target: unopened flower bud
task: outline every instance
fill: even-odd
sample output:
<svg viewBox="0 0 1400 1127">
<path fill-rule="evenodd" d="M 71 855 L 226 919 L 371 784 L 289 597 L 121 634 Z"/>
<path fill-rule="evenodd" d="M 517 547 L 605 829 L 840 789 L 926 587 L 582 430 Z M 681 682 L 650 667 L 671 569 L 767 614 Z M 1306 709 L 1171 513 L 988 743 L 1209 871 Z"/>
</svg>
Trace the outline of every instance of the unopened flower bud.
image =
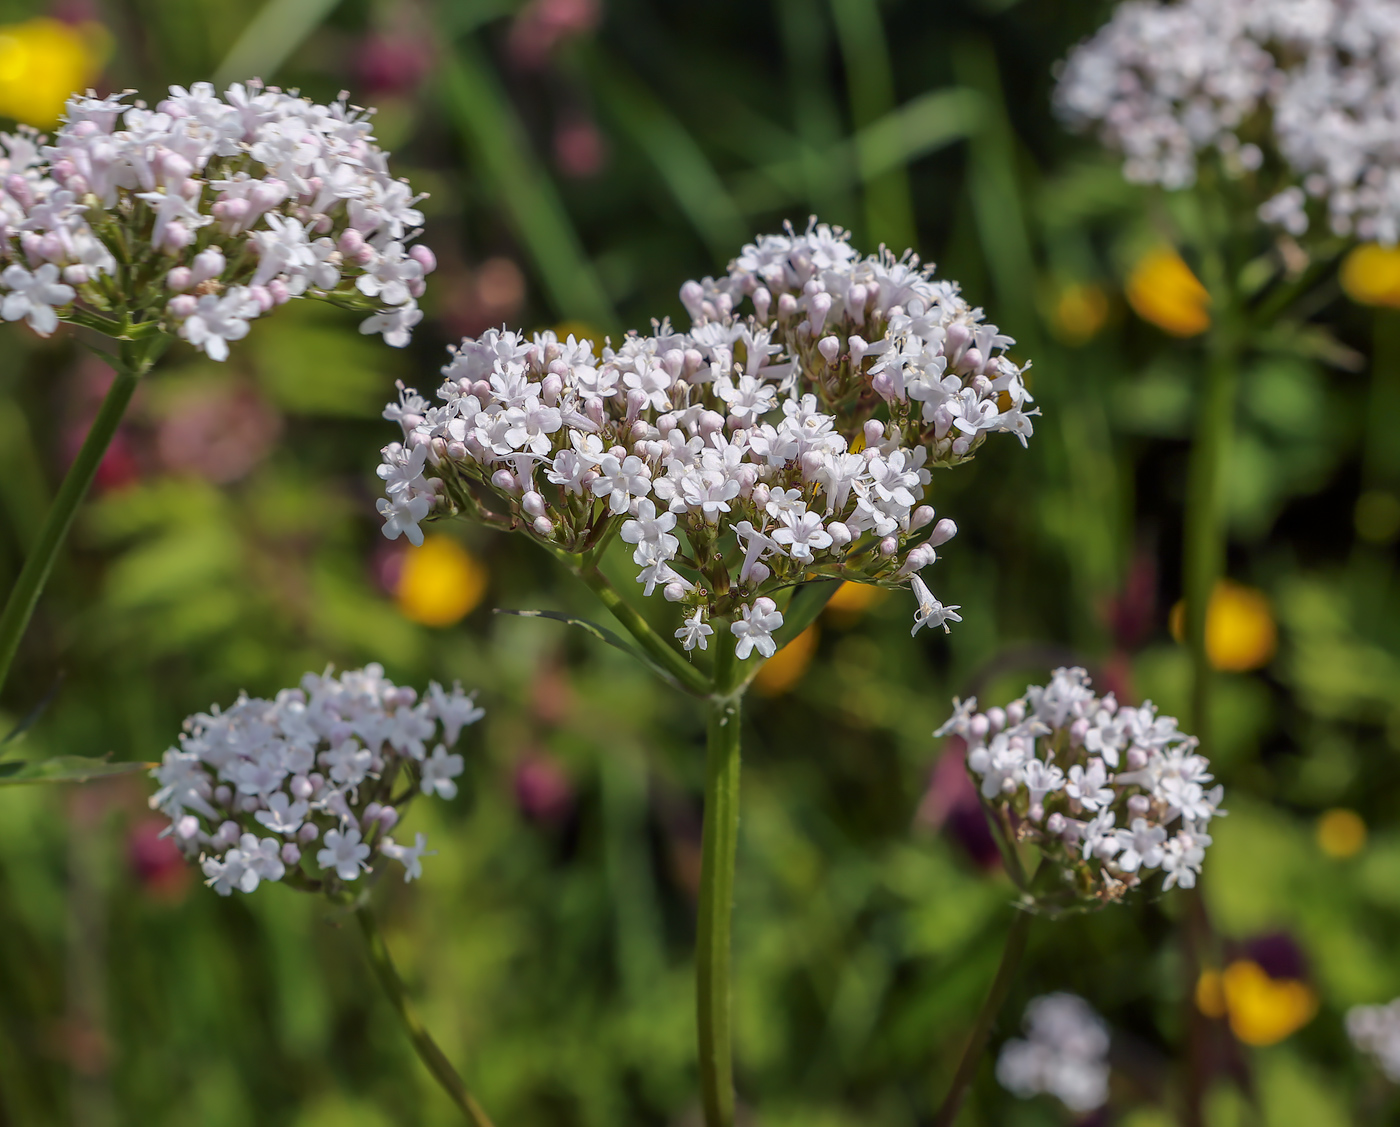
<svg viewBox="0 0 1400 1127">
<path fill-rule="evenodd" d="M 1046 831 L 1052 835 L 1059 836 L 1063 834 L 1067 826 L 1067 821 L 1061 813 L 1056 812 L 1051 814 L 1047 819 L 1045 825 Z"/>
<path fill-rule="evenodd" d="M 207 280 L 220 277 L 226 267 L 226 258 L 218 247 L 210 247 L 195 256 L 190 269 L 191 283 L 197 285 Z"/>
<path fill-rule="evenodd" d="M 494 487 L 503 492 L 510 493 L 516 492 L 516 480 L 514 474 L 505 469 L 499 469 L 492 474 L 491 482 Z"/>
<path fill-rule="evenodd" d="M 548 406 L 553 406 L 557 404 L 559 396 L 564 386 L 563 381 L 558 374 L 551 373 L 541 382 L 540 393 L 542 401 Z"/>
<path fill-rule="evenodd" d="M 398 809 L 389 805 L 385 805 L 378 815 L 378 819 L 385 832 L 392 830 L 399 820 L 400 815 Z"/>
<path fill-rule="evenodd" d="M 1151 801 L 1148 796 L 1140 794 L 1130 796 L 1127 803 L 1130 814 L 1136 817 L 1145 817 L 1149 812 L 1151 808 Z"/>
<path fill-rule="evenodd" d="M 845 523 L 838 521 L 831 521 L 826 526 L 826 531 L 832 538 L 832 548 L 840 548 L 849 544 L 852 539 L 851 531 Z"/>
<path fill-rule="evenodd" d="M 830 365 L 835 365 L 840 355 L 840 339 L 833 335 L 828 335 L 818 342 L 817 349 Z"/>
<path fill-rule="evenodd" d="M 174 292 L 179 293 L 189 289 L 193 283 L 192 271 L 189 267 L 179 266 L 168 271 L 166 277 L 166 287 Z"/>
<path fill-rule="evenodd" d="M 409 250 L 408 255 L 421 266 L 424 274 L 430 274 L 436 270 L 437 262 L 433 250 L 422 244 L 416 244 Z"/>
<path fill-rule="evenodd" d="M 1141 770 L 1147 765 L 1148 759 L 1148 755 L 1144 749 L 1138 747 L 1134 747 L 1129 749 L 1126 756 L 1126 765 L 1129 771 L 1136 771 Z"/>
<path fill-rule="evenodd" d="M 770 291 L 765 287 L 760 285 L 754 291 L 752 298 L 756 314 L 760 321 L 767 321 L 772 299 Z"/>
<path fill-rule="evenodd" d="M 1009 710 L 996 706 L 987 709 L 985 715 L 993 733 L 1001 731 L 1007 725 Z M 1019 720 L 1014 720 L 1013 723 L 1019 723 Z"/>
<path fill-rule="evenodd" d="M 795 315 L 797 308 L 796 298 L 791 293 L 782 293 L 778 299 L 778 319 L 783 322 L 787 322 Z"/>
<path fill-rule="evenodd" d="M 537 518 L 533 522 L 532 527 L 536 534 L 542 537 L 551 537 L 554 531 L 554 524 L 546 517 L 542 516 Z"/>
<path fill-rule="evenodd" d="M 281 859 L 286 866 L 290 867 L 294 867 L 299 864 L 301 857 L 301 852 L 297 845 L 291 842 L 287 842 L 282 845 L 280 852 Z"/>
<path fill-rule="evenodd" d="M 985 739 L 991 730 L 991 722 L 985 714 L 978 714 L 972 718 L 969 724 L 969 732 L 975 741 L 979 742 Z"/>
<path fill-rule="evenodd" d="M 847 337 L 847 347 L 853 369 L 859 367 L 869 347 L 867 343 L 862 337 L 853 334 Z"/>
<path fill-rule="evenodd" d="M 681 602 L 686 597 L 687 591 L 687 585 L 681 582 L 673 582 L 664 586 L 662 591 L 664 599 L 669 602 Z"/>
<path fill-rule="evenodd" d="M 931 506 L 923 505 L 916 507 L 910 517 L 910 531 L 916 531 L 926 526 L 934 519 L 935 511 Z"/>
<path fill-rule="evenodd" d="M 893 537 L 886 537 L 880 541 L 879 548 L 879 552 L 882 556 L 889 557 L 895 555 L 898 550 L 898 541 Z"/>
<path fill-rule="evenodd" d="M 232 795 L 232 791 L 227 785 L 221 784 L 214 789 L 214 798 L 216 803 L 221 806 L 228 806 Z"/>
<path fill-rule="evenodd" d="M 1071 746 L 1076 748 L 1082 746 L 1089 727 L 1089 721 L 1082 717 L 1075 720 L 1069 727 L 1069 735 Z"/>
<path fill-rule="evenodd" d="M 1018 700 L 1012 702 L 1006 706 L 1005 713 L 1006 721 L 1014 725 L 1018 725 L 1025 719 L 1026 709 L 1024 702 Z"/>
<path fill-rule="evenodd" d="M 309 844 L 317 839 L 319 835 L 318 827 L 314 823 L 305 822 L 298 831 L 296 836 L 297 840 L 303 845 Z"/>
<path fill-rule="evenodd" d="M 532 490 L 523 494 L 521 500 L 521 509 L 532 517 L 544 516 L 547 508 L 545 500 L 538 492 Z"/>
<path fill-rule="evenodd" d="M 879 420 L 867 420 L 863 427 L 863 432 L 866 448 L 878 446 L 884 439 L 884 426 Z"/>
<path fill-rule="evenodd" d="M 289 788 L 294 800 L 308 800 L 314 792 L 312 785 L 305 775 L 297 775 L 290 780 Z"/>
<path fill-rule="evenodd" d="M 179 818 L 175 823 L 175 832 L 178 837 L 187 840 L 194 838 L 199 833 L 199 822 L 196 816 L 187 814 Z"/>
<path fill-rule="evenodd" d="M 925 543 L 936 548 L 951 539 L 957 534 L 957 526 L 951 519 L 944 518 L 938 521 Z"/>
</svg>

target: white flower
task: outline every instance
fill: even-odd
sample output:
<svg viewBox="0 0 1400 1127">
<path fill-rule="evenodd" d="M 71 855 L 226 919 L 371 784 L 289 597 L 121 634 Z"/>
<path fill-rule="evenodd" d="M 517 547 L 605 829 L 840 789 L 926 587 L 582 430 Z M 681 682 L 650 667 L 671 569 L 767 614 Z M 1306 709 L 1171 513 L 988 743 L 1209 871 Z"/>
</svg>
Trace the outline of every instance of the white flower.
<svg viewBox="0 0 1400 1127">
<path fill-rule="evenodd" d="M 362 843 L 360 831 L 352 826 L 343 830 L 337 829 L 328 830 L 324 836 L 325 847 L 318 851 L 316 861 L 324 869 L 334 869 L 340 880 L 349 881 L 357 879 L 361 871 L 369 868 L 366 861 L 371 851 L 369 846 Z"/>
<path fill-rule="evenodd" d="M 1117 833 L 1122 850 L 1117 857 L 1116 866 L 1127 873 L 1137 872 L 1140 868 L 1152 869 L 1161 866 L 1163 855 L 1162 843 L 1167 839 L 1167 830 L 1142 818 L 1135 818 L 1127 830 L 1119 829 Z"/>
<path fill-rule="evenodd" d="M 1087 768 L 1077 764 L 1070 768 L 1065 788 L 1067 795 L 1089 811 L 1095 811 L 1114 800 L 1115 792 L 1107 785 L 1109 780 L 1104 764 L 1100 758 L 1090 757 Z"/>
<path fill-rule="evenodd" d="M 817 513 L 806 511 L 799 514 L 790 509 L 783 513 L 780 519 L 782 524 L 772 535 L 772 539 L 780 545 L 786 545 L 788 554 L 795 560 L 810 560 L 814 550 L 821 550 L 831 546 L 833 538 L 822 526 L 821 518 Z"/>
<path fill-rule="evenodd" d="M 430 758 L 424 761 L 421 768 L 422 776 L 421 784 L 423 793 L 428 794 L 435 793 L 445 799 L 455 798 L 458 789 L 454 779 L 464 772 L 464 761 L 461 755 L 448 753 L 443 745 L 438 745 Z"/>
<path fill-rule="evenodd" d="M 1059 993 L 1037 997 L 1028 1004 L 1025 1016 L 1027 1040 L 1010 1040 L 1004 1045 L 996 1065 L 997 1080 L 1012 1093 L 1025 1099 L 1043 1093 L 1055 1096 L 1072 1112 L 1083 1114 L 1102 1106 L 1108 1099 L 1109 1068 L 1107 1058 L 1110 1041 L 1106 1023 L 1086 1002 L 1073 994 Z"/>
<path fill-rule="evenodd" d="M 7 266 L 0 275 L 0 283 L 9 291 L 0 302 L 0 314 L 7 322 L 22 319 L 39 335 L 48 336 L 57 329 L 58 318 L 54 308 L 72 303 L 76 293 L 74 287 L 59 282 L 59 268 L 51 263 L 43 263 L 33 273 L 18 265 Z"/>
<path fill-rule="evenodd" d="M 474 724 L 484 717 L 486 711 L 475 703 L 475 693 L 469 694 L 464 693 L 460 683 L 455 683 L 451 693 L 446 693 L 438 682 L 433 681 L 429 683 L 428 705 L 432 715 L 442 724 L 444 739 L 447 746 L 455 745 L 464 727 Z"/>
<path fill-rule="evenodd" d="M 392 540 L 403 534 L 414 546 L 421 546 L 425 538 L 418 524 L 427 517 L 431 507 L 431 498 L 425 494 L 406 494 L 392 500 L 381 498 L 376 503 L 378 511 L 384 519 L 382 530 L 385 538 Z"/>
<path fill-rule="evenodd" d="M 399 845 L 391 838 L 386 838 L 380 846 L 380 851 L 385 855 L 402 863 L 405 867 L 405 884 L 422 876 L 421 857 L 436 855 L 437 851 L 426 851 L 427 838 L 425 834 L 418 832 L 415 838 L 415 843 L 412 847 Z"/>
<path fill-rule="evenodd" d="M 763 658 L 770 658 L 776 651 L 776 643 L 771 635 L 783 625 L 783 614 L 776 609 L 776 604 L 768 597 L 760 597 L 751 605 L 741 607 L 742 619 L 731 622 L 730 629 L 738 640 L 735 653 L 739 660 L 746 660 L 755 648 Z"/>
<path fill-rule="evenodd" d="M 249 331 L 249 320 L 258 316 L 261 308 L 245 287 L 230 287 L 223 295 L 206 294 L 198 298 L 195 310 L 185 318 L 179 327 L 179 335 L 215 361 L 227 360 L 229 342 L 242 339 Z"/>
<path fill-rule="evenodd" d="M 961 607 L 957 605 L 946 606 L 935 598 L 920 576 L 915 575 L 909 580 L 918 603 L 911 635 L 916 635 L 921 628 L 927 625 L 931 627 L 942 626 L 946 634 L 951 631 L 948 622 L 962 622 L 962 617 L 956 613 Z"/>
<path fill-rule="evenodd" d="M 1205 850 L 1212 842 L 1211 835 L 1183 828 L 1165 844 L 1161 868 L 1168 874 L 1162 887 L 1169 889 L 1178 884 L 1185 889 L 1194 887 L 1204 859 Z"/>
<path fill-rule="evenodd" d="M 253 814 L 257 821 L 275 833 L 290 835 L 294 834 L 300 829 L 309 809 L 309 802 L 305 800 L 293 801 L 287 793 L 280 790 L 270 795 L 267 801 L 267 809 L 257 811 Z"/>
<path fill-rule="evenodd" d="M 706 650 L 708 645 L 707 638 L 715 632 L 704 620 L 704 611 L 698 607 L 692 615 L 684 620 L 684 624 L 680 629 L 676 630 L 674 636 L 681 641 L 684 649 L 690 651 L 696 648 Z"/>
<path fill-rule="evenodd" d="M 1362 1005 L 1353 1007 L 1346 1013 L 1346 1026 L 1349 1037 L 1358 1049 L 1372 1056 L 1383 1072 L 1394 1083 L 1400 1084 L 1400 998 L 1385 1005 Z"/>
</svg>

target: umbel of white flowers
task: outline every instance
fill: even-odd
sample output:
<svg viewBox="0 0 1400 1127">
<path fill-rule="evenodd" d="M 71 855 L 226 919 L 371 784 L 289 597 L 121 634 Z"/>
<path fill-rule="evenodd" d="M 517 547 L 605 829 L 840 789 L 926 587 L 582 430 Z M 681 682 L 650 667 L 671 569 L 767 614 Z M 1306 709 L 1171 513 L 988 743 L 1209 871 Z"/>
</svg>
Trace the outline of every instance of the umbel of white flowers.
<svg viewBox="0 0 1400 1127">
<path fill-rule="evenodd" d="M 1072 125 L 1096 128 L 1105 143 L 1124 153 L 1127 179 L 1178 188 L 1195 181 L 1199 156 L 1210 149 L 1218 153 L 1229 176 L 1257 176 L 1269 198 L 1260 206 L 1261 217 L 1299 236 L 1310 228 L 1310 210 L 1324 211 L 1332 232 L 1392 244 L 1400 238 L 1400 137 L 1394 109 L 1400 96 L 1400 0 L 1181 0 L 1175 4 L 1133 0 L 1118 7 L 1109 23 L 1068 57 L 1060 76 L 1055 105 Z"/>
<path fill-rule="evenodd" d="M 712 616 L 728 620 L 741 658 L 774 653 L 773 633 L 784 619 L 771 596 L 808 576 L 914 588 L 919 604 L 914 630 L 960 620 L 956 607 L 939 603 L 919 575 L 957 528 L 922 502 L 932 469 L 967 461 L 991 432 L 1012 431 L 1024 445 L 1033 428 L 1023 370 L 1003 353 L 1013 343 L 911 253 L 859 256 L 844 231 L 814 221 L 800 234 L 790 227 L 745 247 L 723 278 L 686 282 L 680 294 L 693 322 L 684 332 L 663 321 L 596 352 L 591 341 L 494 330 L 453 348 L 435 404 L 407 388 L 384 415 L 402 426 L 403 438 L 383 450 L 385 536 L 421 542 L 420 522 L 434 513 L 458 512 L 535 537 L 557 552 L 587 552 L 617 533 L 633 547 L 638 582 L 684 608 L 684 624 L 674 633 L 686 650 L 707 648 Z"/>
<path fill-rule="evenodd" d="M 1055 1096 L 1071 1111 L 1084 1114 L 1107 1103 L 1110 1071 L 1107 1057 L 1110 1044 L 1109 1027 L 1090 1005 L 1077 995 L 1060 992 L 1034 998 L 1027 1005 L 1023 1021 L 1027 1039 L 1011 1039 L 1004 1044 L 996 1065 L 996 1077 L 1003 1087 L 1024 1099 L 1041 1093 Z"/>
<path fill-rule="evenodd" d="M 1400 1085 L 1400 999 L 1396 999 L 1386 1005 L 1365 1005 L 1353 1007 L 1346 1015 L 1346 1026 L 1350 1039 L 1357 1048 L 1372 1057 L 1390 1081 Z"/>
<path fill-rule="evenodd" d="M 178 748 L 170 748 L 152 774 L 161 787 L 149 802 L 172 820 L 168 833 L 189 859 L 199 861 L 209 885 L 222 895 L 253 891 L 261 881 L 285 880 L 303 889 L 331 891 L 356 880 L 382 856 L 401 862 L 407 881 L 419 877 L 427 839 L 419 832 L 412 846 L 397 843 L 390 834 L 407 804 L 419 793 L 454 798 L 464 758 L 451 752 L 463 729 L 485 714 L 457 685 L 450 692 L 433 682 L 425 699 L 385 678 L 381 667 L 373 664 L 341 676 L 306 674 L 299 688 L 281 690 L 273 701 L 243 696 L 230 708 L 188 717 Z"/>
<path fill-rule="evenodd" d="M 128 97 L 73 96 L 52 142 L 31 130 L 0 135 L 0 315 L 48 336 L 64 319 L 121 337 L 133 322 L 154 321 L 217 360 L 226 359 L 229 343 L 247 335 L 249 322 L 294 297 L 313 296 L 368 313 L 360 331 L 382 334 L 389 345 L 404 346 L 421 315 L 415 302 L 436 262 L 427 247 L 409 247 L 423 220 L 409 184 L 388 174 L 387 155 L 374 143 L 368 111 L 349 106 L 346 95 L 327 105 L 252 82 L 232 85 L 221 99 L 208 82 L 173 88 L 154 110 Z"/>
<path fill-rule="evenodd" d="M 1166 875 L 1162 887 L 1193 887 L 1212 839 L 1206 831 L 1212 818 L 1222 814 L 1223 787 L 1210 787 L 1209 761 L 1197 752 L 1198 741 L 1178 730 L 1176 718 L 1160 716 L 1150 701 L 1139 707 L 1118 705 L 1112 693 L 1097 697 L 1083 668 L 1056 668 L 1048 687 L 1030 686 L 1023 698 L 979 713 L 976 698 L 954 702 L 954 714 L 934 735 L 957 735 L 967 742 L 967 765 L 1007 838 L 1034 843 L 1058 867 L 1073 898 L 1088 902 L 1112 902 L 1159 870 Z"/>
</svg>

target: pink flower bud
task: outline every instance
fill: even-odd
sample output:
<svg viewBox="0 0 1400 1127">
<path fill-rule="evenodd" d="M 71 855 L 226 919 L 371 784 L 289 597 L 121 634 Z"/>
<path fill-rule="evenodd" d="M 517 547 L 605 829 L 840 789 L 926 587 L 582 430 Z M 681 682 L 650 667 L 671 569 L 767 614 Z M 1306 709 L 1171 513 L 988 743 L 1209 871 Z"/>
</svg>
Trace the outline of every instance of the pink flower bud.
<svg viewBox="0 0 1400 1127">
<path fill-rule="evenodd" d="M 171 299 L 167 306 L 168 313 L 177 320 L 182 320 L 194 314 L 198 306 L 197 300 L 191 295 L 182 294 Z"/>
<path fill-rule="evenodd" d="M 884 439 L 884 426 L 880 421 L 871 419 L 865 423 L 863 429 L 866 448 L 878 446 Z"/>
<path fill-rule="evenodd" d="M 847 525 L 839 521 L 832 521 L 826 525 L 826 531 L 832 538 L 834 548 L 840 548 L 850 543 L 852 539 L 852 535 Z"/>
<path fill-rule="evenodd" d="M 999 707 L 994 706 L 986 710 L 985 714 L 991 729 L 993 733 L 1001 731 L 1007 724 L 1008 716 L 1007 711 Z"/>
<path fill-rule="evenodd" d="M 778 319 L 784 322 L 788 321 L 795 315 L 797 307 L 796 299 L 791 293 L 784 293 L 779 296 L 778 303 Z"/>
<path fill-rule="evenodd" d="M 546 517 L 542 516 L 535 519 L 532 525 L 533 529 L 537 535 L 548 538 L 553 535 L 555 524 Z"/>
<path fill-rule="evenodd" d="M 316 840 L 319 835 L 319 831 L 316 825 L 310 822 L 306 822 L 301 827 L 297 833 L 297 841 L 304 845 L 310 844 Z"/>
<path fill-rule="evenodd" d="M 546 503 L 541 494 L 533 490 L 524 493 L 521 499 L 521 509 L 532 517 L 540 517 L 546 514 Z"/>
<path fill-rule="evenodd" d="M 338 246 L 343 255 L 348 258 L 352 258 L 361 251 L 366 244 L 363 235 L 358 231 L 352 228 L 347 228 L 341 235 L 338 241 Z"/>
<path fill-rule="evenodd" d="M 828 364 L 835 365 L 840 355 L 840 341 L 835 335 L 828 335 L 819 341 L 817 347 L 818 351 L 826 360 Z"/>
<path fill-rule="evenodd" d="M 280 279 L 274 279 L 267 283 L 267 290 L 272 297 L 274 304 L 279 305 L 284 304 L 291 299 L 291 292 L 285 282 Z"/>
<path fill-rule="evenodd" d="M 193 284 L 192 272 L 189 267 L 180 266 L 171 269 L 166 276 L 166 287 L 177 294 L 189 289 Z"/>
<path fill-rule="evenodd" d="M 887 537 L 882 539 L 879 545 L 879 551 L 882 556 L 887 557 L 894 556 L 898 550 L 898 541 L 893 537 Z"/>
<path fill-rule="evenodd" d="M 217 278 L 222 274 L 226 266 L 226 261 L 222 251 L 215 247 L 211 247 L 196 255 L 191 265 L 191 284 L 197 285 L 204 281 Z"/>
<path fill-rule="evenodd" d="M 408 255 L 421 266 L 424 274 L 429 274 L 435 271 L 437 267 L 437 261 L 433 252 L 429 247 L 421 244 L 416 244 L 409 250 Z"/>
<path fill-rule="evenodd" d="M 284 864 L 289 867 L 294 867 L 299 864 L 301 857 L 301 852 L 297 845 L 291 842 L 283 843 L 280 853 L 281 858 Z"/>
<path fill-rule="evenodd" d="M 916 531 L 926 526 L 934 519 L 935 511 L 931 506 L 921 505 L 916 508 L 911 515 L 910 522 L 910 531 Z"/>
<path fill-rule="evenodd" d="M 500 469 L 495 472 L 491 479 L 493 486 L 504 492 L 511 493 L 516 492 L 516 483 L 514 475 L 508 470 Z"/>
<path fill-rule="evenodd" d="M 678 582 L 673 582 L 663 587 L 663 597 L 666 601 L 675 603 L 680 602 L 684 599 L 687 593 L 687 589 L 685 584 Z"/>
<path fill-rule="evenodd" d="M 847 347 L 853 369 L 859 367 L 869 347 L 867 343 L 862 337 L 853 334 L 847 337 Z"/>
<path fill-rule="evenodd" d="M 957 534 L 957 525 L 950 519 L 944 518 L 938 521 L 926 542 L 936 548 L 951 539 Z"/>
<path fill-rule="evenodd" d="M 770 291 L 766 287 L 759 285 L 753 293 L 752 299 L 757 317 L 761 321 L 767 321 L 771 306 L 772 298 Z"/>
<path fill-rule="evenodd" d="M 266 286 L 256 285 L 248 287 L 249 294 L 257 303 L 261 312 L 266 314 L 273 308 L 275 303 L 272 295 Z"/>
</svg>

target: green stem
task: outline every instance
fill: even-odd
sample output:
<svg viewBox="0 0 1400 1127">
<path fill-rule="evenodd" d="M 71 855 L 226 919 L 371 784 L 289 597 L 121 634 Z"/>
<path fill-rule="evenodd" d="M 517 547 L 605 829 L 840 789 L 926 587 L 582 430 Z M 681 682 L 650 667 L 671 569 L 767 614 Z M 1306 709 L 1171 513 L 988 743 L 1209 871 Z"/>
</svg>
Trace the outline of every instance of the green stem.
<svg viewBox="0 0 1400 1127">
<path fill-rule="evenodd" d="M 47 514 L 33 550 L 29 554 L 0 614 L 0 689 L 4 684 L 22 638 L 82 500 L 86 495 L 140 379 L 150 369 L 159 351 L 143 343 L 121 342 L 119 358 L 113 360 L 117 373 L 96 417 Z"/>
<path fill-rule="evenodd" d="M 593 563 L 575 567 L 576 573 L 595 593 L 618 621 L 650 655 L 654 658 L 689 692 L 704 697 L 710 694 L 711 686 L 702 673 L 682 656 L 674 647 L 652 629 L 643 616 L 625 600 Z"/>
<path fill-rule="evenodd" d="M 395 967 L 372 911 L 367 905 L 359 905 L 355 912 L 366 942 L 368 957 L 385 992 L 398 1014 L 421 1061 L 474 1127 L 493 1127 L 491 1120 L 466 1088 L 460 1076 L 427 1030 L 408 1000 L 405 986 Z"/>
<path fill-rule="evenodd" d="M 935 1127 L 953 1127 L 974 1078 L 994 1022 L 1002 1007 L 1026 947 L 1032 916 L 1029 911 L 1019 909 L 1012 924 L 994 980 L 978 1014 L 970 1037 L 947 1095 L 934 1120 Z"/>
<path fill-rule="evenodd" d="M 1198 411 L 1195 434 L 1188 474 L 1188 492 L 1184 517 L 1184 554 L 1185 634 L 1193 666 L 1190 731 L 1198 737 L 1208 752 L 1211 744 L 1209 700 L 1213 673 L 1206 646 L 1207 615 L 1211 596 L 1224 570 L 1226 550 L 1225 477 L 1233 434 L 1238 354 L 1226 327 L 1213 334 Z"/>
<path fill-rule="evenodd" d="M 733 638 L 716 630 L 715 691 L 708 704 L 706 779 L 696 962 L 698 1043 L 702 1098 L 706 1127 L 733 1127 L 734 1099 L 730 992 L 730 940 L 739 816 L 741 693 L 729 694 L 736 667 Z"/>
</svg>

